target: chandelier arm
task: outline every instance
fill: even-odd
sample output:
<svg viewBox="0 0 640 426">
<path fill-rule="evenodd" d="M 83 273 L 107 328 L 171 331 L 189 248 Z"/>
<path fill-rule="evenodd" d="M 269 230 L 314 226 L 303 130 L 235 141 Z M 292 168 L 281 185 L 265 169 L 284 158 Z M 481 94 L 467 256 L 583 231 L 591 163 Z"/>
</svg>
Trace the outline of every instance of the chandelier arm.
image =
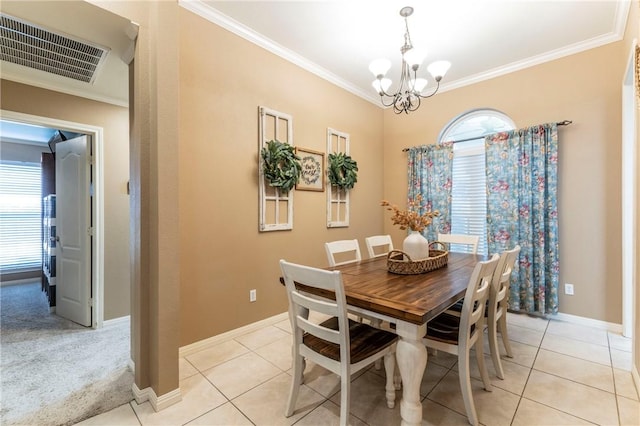
<svg viewBox="0 0 640 426">
<path fill-rule="evenodd" d="M 421 98 L 418 94 L 418 96 L 416 96 L 417 103 L 411 103 L 411 105 L 407 113 L 410 112 L 416 111 L 420 106 L 421 102 Z"/>
<path fill-rule="evenodd" d="M 394 105 L 393 98 L 392 98 L 388 104 L 386 102 L 385 104 L 384 98 L 385 97 L 381 96 L 381 102 L 384 107 L 390 107 Z M 385 96 L 389 96 L 391 95 L 387 95 Z"/>
<path fill-rule="evenodd" d="M 431 93 L 427 95 L 417 94 L 418 98 L 422 98 L 424 99 L 429 98 L 433 96 L 438 92 L 440 84 L 440 81 L 437 81 L 437 85 L 432 93 Z"/>
<path fill-rule="evenodd" d="M 392 98 L 396 95 L 392 93 L 391 94 L 386 92 L 382 87 L 380 87 L 380 91 L 378 93 L 380 94 L 381 98 L 384 96 Z"/>
<path fill-rule="evenodd" d="M 393 103 L 394 110 L 398 111 L 402 111 L 404 108 L 404 106 L 401 94 L 399 92 L 394 96 Z"/>
</svg>

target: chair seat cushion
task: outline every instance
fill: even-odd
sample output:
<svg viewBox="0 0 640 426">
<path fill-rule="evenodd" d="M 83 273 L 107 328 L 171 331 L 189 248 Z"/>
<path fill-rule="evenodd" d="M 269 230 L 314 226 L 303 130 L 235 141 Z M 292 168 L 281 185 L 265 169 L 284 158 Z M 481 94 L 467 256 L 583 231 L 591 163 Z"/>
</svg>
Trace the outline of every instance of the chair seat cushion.
<svg viewBox="0 0 640 426">
<path fill-rule="evenodd" d="M 363 360 L 396 342 L 398 338 L 398 336 L 390 332 L 378 329 L 366 324 L 357 322 L 349 319 L 350 349 L 351 364 L 357 363 Z M 340 362 L 340 348 L 338 344 L 326 341 L 315 336 L 305 333 L 303 340 L 304 344 L 316 352 Z M 322 326 L 335 330 L 339 329 L 337 316 L 322 322 Z"/>
<path fill-rule="evenodd" d="M 460 313 L 461 312 L 463 307 L 464 299 L 461 299 L 461 300 L 457 302 L 453 305 L 448 308 L 447 311 Z M 485 318 L 488 318 L 489 306 L 489 301 L 487 301 L 485 306 L 486 306 L 484 313 Z"/>
<path fill-rule="evenodd" d="M 427 323 L 427 333 L 426 338 L 451 344 L 458 344 L 459 324 L 460 316 L 458 316 L 442 313 Z"/>
<path fill-rule="evenodd" d="M 464 299 L 461 299 L 453 305 L 448 308 L 447 310 L 450 311 L 461 312 L 463 307 Z"/>
<path fill-rule="evenodd" d="M 426 338 L 450 344 L 458 345 L 458 341 L 460 322 L 460 316 L 448 314 L 449 313 L 444 312 L 427 323 L 427 331 Z M 471 325 L 471 332 L 472 334 L 476 325 Z"/>
</svg>

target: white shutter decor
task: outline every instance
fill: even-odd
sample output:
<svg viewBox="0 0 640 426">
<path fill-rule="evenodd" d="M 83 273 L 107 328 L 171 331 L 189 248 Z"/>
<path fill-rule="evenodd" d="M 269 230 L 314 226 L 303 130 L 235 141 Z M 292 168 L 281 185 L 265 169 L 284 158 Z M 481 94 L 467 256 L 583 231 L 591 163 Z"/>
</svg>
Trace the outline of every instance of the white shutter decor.
<svg viewBox="0 0 640 426">
<path fill-rule="evenodd" d="M 349 227 L 349 190 L 343 189 L 333 186 L 328 181 L 327 186 L 327 228 Z M 327 156 L 331 153 L 341 153 L 349 154 L 349 134 L 328 128 L 327 133 Z"/>
<path fill-rule="evenodd" d="M 293 146 L 293 135 L 292 116 L 263 107 L 259 107 L 259 137 L 258 158 L 259 192 L 260 206 L 259 213 L 260 217 L 259 228 L 261 232 L 268 231 L 289 230 L 293 229 L 293 203 L 294 189 L 284 193 L 277 188 L 270 186 L 264 176 L 261 149 L 266 146 L 268 141 L 275 140 Z"/>
</svg>

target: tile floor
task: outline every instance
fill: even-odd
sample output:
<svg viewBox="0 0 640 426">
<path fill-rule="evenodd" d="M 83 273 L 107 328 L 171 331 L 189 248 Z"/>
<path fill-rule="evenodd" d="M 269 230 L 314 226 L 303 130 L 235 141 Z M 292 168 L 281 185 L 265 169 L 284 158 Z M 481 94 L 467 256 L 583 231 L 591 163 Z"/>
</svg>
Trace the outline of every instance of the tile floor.
<svg viewBox="0 0 640 426">
<path fill-rule="evenodd" d="M 640 402 L 631 377 L 631 341 L 613 333 L 564 322 L 509 314 L 508 323 L 514 358 L 503 357 L 504 381 L 496 378 L 490 356 L 484 355 L 494 387 L 493 393 L 483 390 L 476 365 L 472 356 L 473 393 L 480 422 L 485 425 L 567 425 L 590 424 L 615 425 L 640 425 Z M 180 383 L 182 401 L 160 412 L 154 412 L 149 402 L 138 405 L 135 401 L 81 423 L 87 425 L 333 425 L 339 421 L 339 379 L 320 367 L 309 363 L 305 372 L 305 384 L 301 390 L 294 416 L 286 419 L 283 414 L 290 384 L 291 340 L 290 326 L 287 320 L 225 342 L 180 359 Z M 421 387 L 423 399 L 423 424 L 467 424 L 459 387 L 455 357 L 439 352 L 434 356 L 430 354 Z M 386 408 L 384 392 L 384 369 L 379 371 L 372 367 L 352 378 L 351 425 L 400 425 L 399 403 L 394 410 Z"/>
</svg>

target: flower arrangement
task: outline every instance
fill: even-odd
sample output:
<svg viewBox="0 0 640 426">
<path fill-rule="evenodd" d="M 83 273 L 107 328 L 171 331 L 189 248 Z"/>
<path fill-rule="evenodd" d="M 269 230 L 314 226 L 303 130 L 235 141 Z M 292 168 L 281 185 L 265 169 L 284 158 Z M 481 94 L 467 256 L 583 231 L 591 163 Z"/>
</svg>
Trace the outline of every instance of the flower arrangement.
<svg viewBox="0 0 640 426">
<path fill-rule="evenodd" d="M 399 225 L 400 229 L 404 230 L 408 229 L 412 231 L 422 232 L 425 228 L 431 224 L 433 217 L 439 216 L 439 211 L 433 211 L 429 210 L 422 214 L 418 214 L 421 208 L 426 209 L 427 207 L 422 205 L 422 197 L 419 193 L 415 198 L 408 201 L 408 210 L 401 210 L 395 205 L 391 205 L 388 201 L 384 200 L 381 201 L 381 206 L 387 207 L 387 210 L 394 212 L 391 218 L 393 225 Z"/>
</svg>

